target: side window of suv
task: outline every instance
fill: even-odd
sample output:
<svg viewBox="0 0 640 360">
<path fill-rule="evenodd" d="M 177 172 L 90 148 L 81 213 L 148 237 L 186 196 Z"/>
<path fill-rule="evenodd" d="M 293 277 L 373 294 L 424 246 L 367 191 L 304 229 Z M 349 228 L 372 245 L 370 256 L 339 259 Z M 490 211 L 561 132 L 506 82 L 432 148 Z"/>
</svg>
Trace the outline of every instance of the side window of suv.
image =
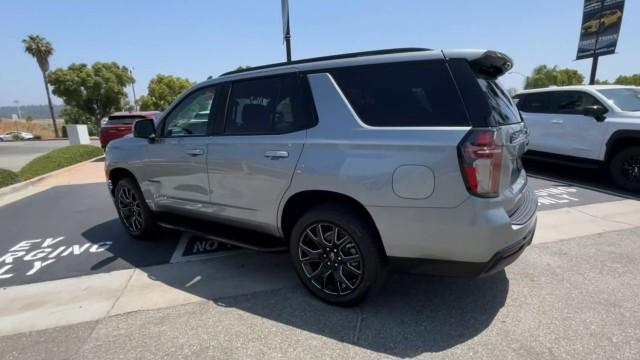
<svg viewBox="0 0 640 360">
<path fill-rule="evenodd" d="M 602 106 L 600 102 L 591 95 L 581 91 L 560 91 L 553 97 L 552 106 L 552 112 L 560 114 L 573 114 L 580 115 L 584 113 L 583 110 L 585 106 L 589 106 L 598 105 Z"/>
<path fill-rule="evenodd" d="M 449 71 L 445 63 L 417 61 L 412 62 L 380 64 L 350 67 L 334 70 L 330 73 L 361 120 L 367 125 L 383 127 L 420 126 L 468 126 L 469 122 L 461 100 Z"/>
<path fill-rule="evenodd" d="M 280 134 L 305 129 L 308 118 L 299 111 L 301 105 L 301 94 L 297 77 L 293 75 L 275 77 L 241 81 L 233 83 L 230 94 L 227 109 L 225 133 L 235 135 L 266 134 Z"/>
<path fill-rule="evenodd" d="M 205 88 L 196 91 L 189 95 L 178 104 L 171 112 L 164 121 L 163 137 L 192 136 L 197 136 L 206 135 L 208 125 L 209 117 L 216 91 L 215 88 Z"/>
<path fill-rule="evenodd" d="M 550 92 L 539 92 L 537 93 L 530 93 L 524 94 L 517 103 L 517 107 L 518 107 L 520 111 L 530 113 L 549 113 L 549 106 Z"/>
</svg>

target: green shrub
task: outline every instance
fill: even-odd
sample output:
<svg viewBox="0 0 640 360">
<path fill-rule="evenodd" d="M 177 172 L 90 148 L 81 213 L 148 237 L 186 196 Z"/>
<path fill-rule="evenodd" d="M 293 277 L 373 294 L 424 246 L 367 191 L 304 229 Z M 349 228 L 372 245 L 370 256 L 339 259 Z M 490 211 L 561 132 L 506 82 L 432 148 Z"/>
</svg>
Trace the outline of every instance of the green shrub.
<svg viewBox="0 0 640 360">
<path fill-rule="evenodd" d="M 19 172 L 20 177 L 24 180 L 26 180 L 54 171 L 89 159 L 97 157 L 103 154 L 101 148 L 90 145 L 72 145 L 66 147 L 54 150 L 46 154 L 40 156 L 27 163 Z"/>
<path fill-rule="evenodd" d="M 8 186 L 16 183 L 20 181 L 19 175 L 16 173 L 12 171 L 5 169 L 0 169 L 0 188 Z"/>
</svg>

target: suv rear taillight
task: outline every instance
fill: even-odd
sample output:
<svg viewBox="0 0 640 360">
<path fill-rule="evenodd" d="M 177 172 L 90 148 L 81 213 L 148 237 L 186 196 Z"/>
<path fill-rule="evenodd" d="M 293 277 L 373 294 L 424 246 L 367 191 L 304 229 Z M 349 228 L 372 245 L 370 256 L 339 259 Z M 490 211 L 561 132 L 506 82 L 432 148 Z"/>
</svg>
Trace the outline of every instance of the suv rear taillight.
<svg viewBox="0 0 640 360">
<path fill-rule="evenodd" d="M 472 129 L 465 137 L 459 145 L 459 158 L 462 174 L 468 191 L 473 195 L 481 197 L 496 197 L 499 195 L 502 161 L 503 146 L 496 142 L 496 131 L 493 129 Z"/>
</svg>

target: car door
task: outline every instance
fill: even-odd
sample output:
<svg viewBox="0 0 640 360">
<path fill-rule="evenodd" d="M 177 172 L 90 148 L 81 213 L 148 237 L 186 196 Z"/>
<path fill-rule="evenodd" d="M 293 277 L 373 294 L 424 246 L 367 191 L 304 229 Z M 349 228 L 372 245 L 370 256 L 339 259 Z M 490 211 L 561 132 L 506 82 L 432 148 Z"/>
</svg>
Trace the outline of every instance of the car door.
<svg viewBox="0 0 640 360">
<path fill-rule="evenodd" d="M 551 130 L 548 134 L 550 142 L 554 144 L 554 153 L 562 155 L 598 160 L 603 145 L 606 132 L 606 122 L 598 121 L 593 117 L 584 115 L 584 107 L 596 105 L 603 106 L 600 102 L 591 95 L 583 91 L 558 91 L 551 99 Z"/>
<path fill-rule="evenodd" d="M 277 212 L 280 200 L 290 183 L 306 137 L 306 130 L 312 118 L 312 111 L 306 111 L 308 103 L 303 98 L 308 95 L 305 81 L 294 74 L 290 75 L 238 81 L 231 84 L 225 117 L 224 136 L 215 139 L 209 143 L 207 160 L 212 194 L 212 201 L 216 206 L 215 215 L 227 222 L 240 224 L 259 230 L 277 233 Z"/>
<path fill-rule="evenodd" d="M 147 146 L 146 162 L 141 172 L 145 185 L 154 195 L 155 204 L 162 210 L 187 210 L 205 212 L 211 207 L 206 158 L 207 154 L 207 144 L 209 136 L 209 122 L 215 117 L 216 87 L 205 87 L 196 90 L 187 95 L 161 119 L 157 130 L 158 135 L 155 141 Z"/>
<path fill-rule="evenodd" d="M 537 92 L 533 93 L 527 93 L 518 101 L 517 105 L 527 126 L 529 133 L 529 150 L 544 152 L 554 152 L 554 144 L 551 143 L 549 133 L 552 129 L 549 111 L 549 100 L 550 96 L 548 92 Z"/>
</svg>

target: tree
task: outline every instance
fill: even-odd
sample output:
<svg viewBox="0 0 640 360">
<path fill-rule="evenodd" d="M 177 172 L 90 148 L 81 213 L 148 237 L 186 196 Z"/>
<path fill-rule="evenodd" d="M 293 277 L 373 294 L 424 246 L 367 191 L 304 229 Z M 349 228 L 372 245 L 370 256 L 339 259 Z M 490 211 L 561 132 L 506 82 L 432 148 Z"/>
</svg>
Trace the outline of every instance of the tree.
<svg viewBox="0 0 640 360">
<path fill-rule="evenodd" d="M 42 73 L 47 97 L 50 114 L 53 123 L 54 133 L 56 138 L 59 137 L 59 134 L 51 99 L 48 81 L 49 63 L 49 58 L 54 54 L 54 49 L 51 43 L 43 37 L 38 35 L 30 35 L 22 40 L 24 47 L 24 51 L 36 59 L 37 62 Z"/>
<path fill-rule="evenodd" d="M 189 88 L 194 84 L 188 79 L 170 75 L 158 74 L 149 82 L 147 89 L 147 95 L 143 96 L 139 99 L 140 105 L 140 109 L 144 111 L 155 110 L 163 111 L 167 107 L 184 91 Z"/>
<path fill-rule="evenodd" d="M 83 64 L 72 64 L 66 69 L 61 68 L 50 72 L 49 81 L 53 88 L 52 93 L 64 100 L 65 105 L 80 111 L 91 117 L 95 121 L 96 129 L 100 128 L 101 119 L 116 111 L 122 110 L 129 103 L 125 89 L 133 80 L 128 69 L 113 62 L 107 63 L 97 62 L 90 66 Z"/>
<path fill-rule="evenodd" d="M 640 86 L 640 72 L 639 74 L 635 74 L 626 76 L 625 75 L 621 75 L 617 77 L 614 83 L 620 85 L 627 85 Z"/>
<path fill-rule="evenodd" d="M 584 80 L 584 76 L 574 69 L 564 68 L 558 68 L 558 66 L 549 67 L 546 65 L 540 65 L 533 69 L 531 76 L 528 77 L 525 85 L 525 89 L 530 89 L 547 87 L 553 85 L 558 86 L 562 86 L 582 84 Z"/>
<path fill-rule="evenodd" d="M 239 66 L 235 69 L 233 70 L 236 71 L 243 70 L 251 68 L 251 66 L 247 65 L 242 65 L 240 66 Z"/>
</svg>

